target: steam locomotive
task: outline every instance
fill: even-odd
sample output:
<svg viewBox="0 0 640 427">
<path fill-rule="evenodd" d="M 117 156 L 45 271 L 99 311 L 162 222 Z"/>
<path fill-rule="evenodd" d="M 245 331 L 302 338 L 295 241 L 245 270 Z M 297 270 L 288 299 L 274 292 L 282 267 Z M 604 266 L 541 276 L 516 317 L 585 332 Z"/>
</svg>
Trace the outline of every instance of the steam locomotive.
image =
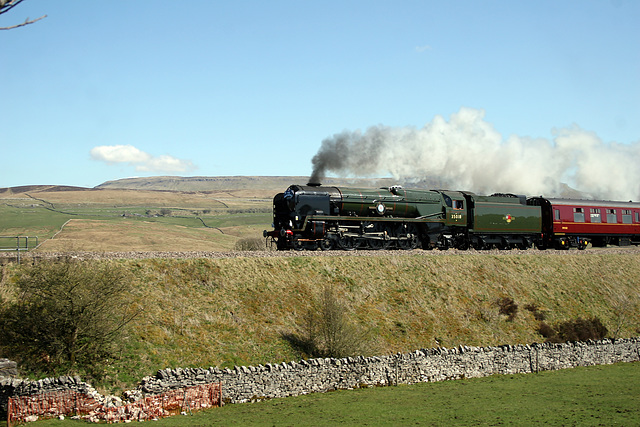
<svg viewBox="0 0 640 427">
<path fill-rule="evenodd" d="M 585 249 L 589 243 L 595 246 L 640 244 L 640 203 L 585 200 L 556 199 L 509 194 L 477 195 L 471 192 L 438 190 L 412 190 L 398 186 L 376 189 L 326 187 L 314 184 L 290 186 L 286 191 L 275 196 L 273 202 L 273 230 L 262 233 L 279 250 L 386 249 L 393 248 L 409 250 L 417 248 L 430 249 L 526 249 L 530 248 Z"/>
</svg>

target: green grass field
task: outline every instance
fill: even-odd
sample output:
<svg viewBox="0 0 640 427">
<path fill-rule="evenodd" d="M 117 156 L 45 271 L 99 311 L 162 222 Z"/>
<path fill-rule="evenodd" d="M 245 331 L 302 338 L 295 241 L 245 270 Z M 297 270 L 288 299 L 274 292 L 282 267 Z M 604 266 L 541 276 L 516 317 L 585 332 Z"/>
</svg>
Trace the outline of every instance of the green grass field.
<svg viewBox="0 0 640 427">
<path fill-rule="evenodd" d="M 22 236 L 37 237 L 41 251 L 116 251 L 136 250 L 145 251 L 233 250 L 237 239 L 250 237 L 261 238 L 263 229 L 267 228 L 271 222 L 270 203 L 267 199 L 257 199 L 250 194 L 234 197 L 224 194 L 228 198 L 215 198 L 200 194 L 118 190 L 90 191 L 44 192 L 34 193 L 37 197 L 25 194 L 0 195 L 0 236 Z M 0 238 L 0 249 L 9 249 L 16 246 L 15 239 Z M 29 249 L 33 249 L 37 241 L 32 238 L 29 242 Z M 96 230 L 103 230 L 99 236 L 95 235 Z"/>
<path fill-rule="evenodd" d="M 283 426 L 364 425 L 376 426 L 415 425 L 447 426 L 452 425 L 508 425 L 527 426 L 541 424 L 555 426 L 577 425 L 586 426 L 638 425 L 640 421 L 640 362 L 528 374 L 511 375 L 433 383 L 342 391 L 271 400 L 250 404 L 237 404 L 189 415 L 166 418 L 155 422 L 156 426 L 255 425 Z M 80 425 L 78 421 L 48 420 L 35 425 L 50 426 Z"/>
</svg>

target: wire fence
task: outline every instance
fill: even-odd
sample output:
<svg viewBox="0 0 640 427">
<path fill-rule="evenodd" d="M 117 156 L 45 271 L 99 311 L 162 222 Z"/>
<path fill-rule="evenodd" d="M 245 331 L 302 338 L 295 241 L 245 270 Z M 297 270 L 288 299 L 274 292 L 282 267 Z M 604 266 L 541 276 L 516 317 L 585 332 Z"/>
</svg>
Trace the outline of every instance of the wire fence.
<svg viewBox="0 0 640 427">
<path fill-rule="evenodd" d="M 16 252 L 17 261 L 20 262 L 20 253 L 22 252 L 31 250 L 37 248 L 39 244 L 38 236 L 0 236 L 0 251 L 5 252 Z"/>
<path fill-rule="evenodd" d="M 102 404 L 92 397 L 72 390 L 38 394 L 34 395 L 10 397 L 8 401 L 7 426 L 12 427 L 18 424 L 48 418 L 54 418 L 62 416 L 75 416 L 93 422 L 105 422 L 109 423 L 120 422 L 155 420 L 165 417 L 180 414 L 188 414 L 205 409 L 222 406 L 222 387 L 220 383 L 207 384 L 173 390 L 160 394 L 147 397 L 137 401 L 117 406 Z"/>
</svg>

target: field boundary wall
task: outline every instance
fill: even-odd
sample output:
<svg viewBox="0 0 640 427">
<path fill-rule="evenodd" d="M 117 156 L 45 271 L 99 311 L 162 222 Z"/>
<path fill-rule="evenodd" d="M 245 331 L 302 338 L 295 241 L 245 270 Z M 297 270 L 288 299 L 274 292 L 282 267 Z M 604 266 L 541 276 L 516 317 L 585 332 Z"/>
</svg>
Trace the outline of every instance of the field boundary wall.
<svg viewBox="0 0 640 427">
<path fill-rule="evenodd" d="M 606 339 L 594 341 L 482 347 L 433 348 L 386 356 L 314 359 L 297 362 L 251 366 L 237 366 L 232 369 L 208 368 L 167 369 L 158 371 L 155 377 L 145 377 L 136 390 L 128 392 L 132 397 L 162 392 L 168 389 L 220 381 L 224 390 L 223 399 L 225 403 L 241 403 L 266 399 L 292 396 L 343 389 L 416 383 L 479 377 L 502 374 L 530 373 L 576 367 L 640 361 L 640 337 L 625 339 Z"/>
<path fill-rule="evenodd" d="M 640 337 L 623 339 L 606 339 L 595 341 L 478 347 L 434 348 L 385 356 L 342 358 L 321 358 L 286 363 L 251 366 L 237 366 L 233 368 L 192 368 L 162 369 L 153 377 L 144 377 L 138 387 L 124 393 L 125 401 L 134 402 L 169 393 L 184 393 L 185 389 L 220 383 L 223 391 L 222 398 L 223 403 L 242 403 L 274 398 L 286 397 L 333 390 L 462 379 L 504 374 L 530 373 L 578 367 L 640 361 Z M 75 377 L 62 377 L 58 379 L 32 381 L 0 378 L 0 407 L 11 397 L 41 395 L 51 392 L 74 390 L 87 395 L 104 404 L 105 400 L 118 398 L 100 396 L 90 385 Z M 126 406 L 125 402 L 115 402 L 114 406 Z M 195 396 L 191 402 L 192 407 L 198 404 Z"/>
</svg>

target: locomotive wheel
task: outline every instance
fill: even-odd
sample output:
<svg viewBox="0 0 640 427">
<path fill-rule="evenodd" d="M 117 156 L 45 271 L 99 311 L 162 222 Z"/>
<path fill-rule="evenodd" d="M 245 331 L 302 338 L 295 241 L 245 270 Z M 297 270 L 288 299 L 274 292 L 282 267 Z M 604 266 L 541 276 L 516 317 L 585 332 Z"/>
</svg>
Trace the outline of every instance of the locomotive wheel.
<svg viewBox="0 0 640 427">
<path fill-rule="evenodd" d="M 468 250 L 470 247 L 470 243 L 466 236 L 459 236 L 456 240 L 456 244 L 455 245 L 456 249 L 461 250 Z"/>
<path fill-rule="evenodd" d="M 419 246 L 420 242 L 415 225 L 409 224 L 411 225 L 401 225 L 398 229 L 398 233 L 397 235 L 398 239 L 397 244 L 399 249 L 404 250 L 410 250 L 415 249 Z"/>
<path fill-rule="evenodd" d="M 326 237 L 320 242 L 320 246 L 321 250 L 325 251 L 333 249 L 334 245 L 334 240 L 328 237 Z"/>
<path fill-rule="evenodd" d="M 304 242 L 298 239 L 294 239 L 293 244 L 293 246 L 294 250 L 299 251 L 301 251 L 305 249 L 305 245 Z"/>
<path fill-rule="evenodd" d="M 352 236 L 348 236 L 342 235 L 339 239 L 338 243 L 340 247 L 344 250 L 351 251 L 357 249 L 361 244 L 361 243 L 358 238 Z"/>
<path fill-rule="evenodd" d="M 375 250 L 380 250 L 389 248 L 391 242 L 387 240 L 381 239 L 369 239 L 368 242 L 370 249 Z"/>
<path fill-rule="evenodd" d="M 412 234 L 412 235 L 406 237 L 399 240 L 398 241 L 398 247 L 403 250 L 411 250 L 416 249 L 419 245 L 419 240 L 417 236 Z"/>
<path fill-rule="evenodd" d="M 480 238 L 476 238 L 472 243 L 472 247 L 476 250 L 484 250 L 485 248 L 485 244 L 484 240 Z"/>
<path fill-rule="evenodd" d="M 380 233 L 384 233 L 383 238 L 373 238 L 367 239 L 368 244 L 371 250 L 380 250 L 389 248 L 391 242 L 388 238 L 389 232 L 388 227 L 382 224 L 378 223 L 374 227 L 374 231 Z"/>
</svg>

